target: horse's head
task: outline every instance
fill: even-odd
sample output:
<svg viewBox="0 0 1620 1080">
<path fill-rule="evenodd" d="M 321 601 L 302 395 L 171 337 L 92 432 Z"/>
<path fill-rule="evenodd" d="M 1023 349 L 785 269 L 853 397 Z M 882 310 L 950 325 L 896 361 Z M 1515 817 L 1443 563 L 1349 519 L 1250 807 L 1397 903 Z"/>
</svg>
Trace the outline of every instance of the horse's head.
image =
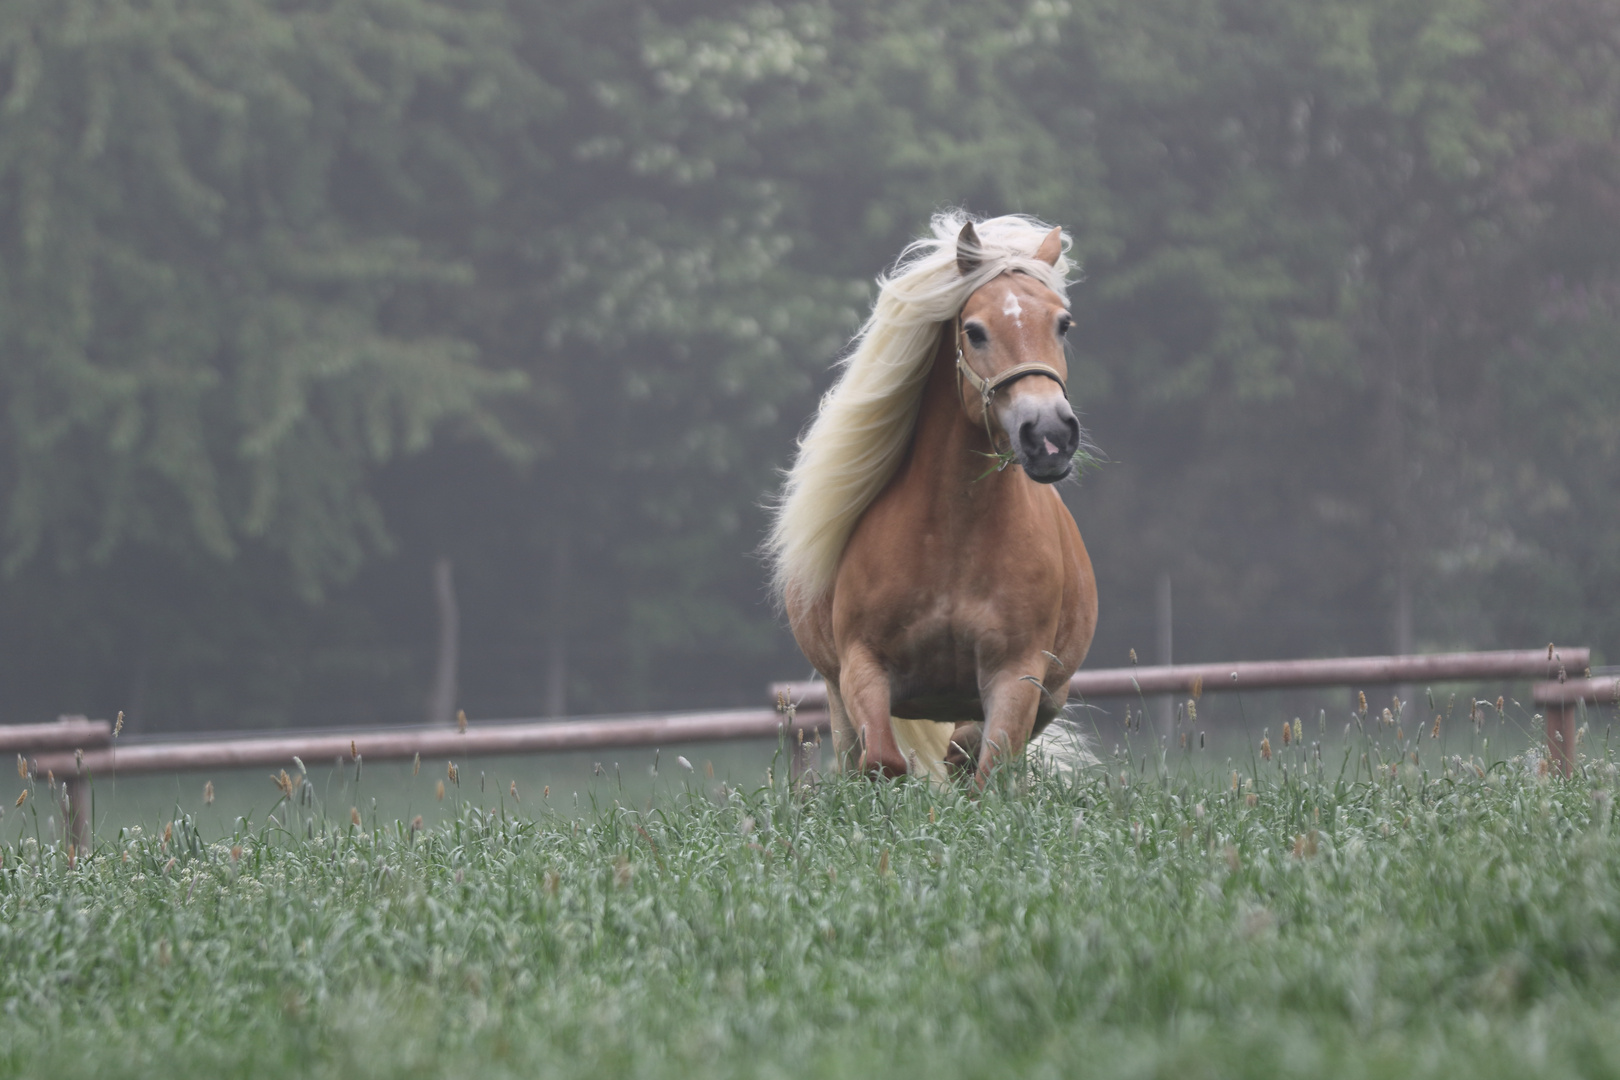
<svg viewBox="0 0 1620 1080">
<path fill-rule="evenodd" d="M 992 434 L 997 429 L 1005 433 L 1016 459 L 1033 480 L 1051 484 L 1069 476 L 1081 438 L 1081 429 L 1066 395 L 1067 366 L 1063 340 L 1073 321 L 1063 299 L 1032 277 L 1016 271 L 1000 274 L 969 295 L 958 321 L 962 402 L 970 421 Z M 958 237 L 957 263 L 965 277 L 980 266 L 979 241 L 971 223 L 966 224 Z M 1037 250 L 1036 257 L 1054 266 L 1061 254 L 1061 229 L 1053 229 Z"/>
</svg>

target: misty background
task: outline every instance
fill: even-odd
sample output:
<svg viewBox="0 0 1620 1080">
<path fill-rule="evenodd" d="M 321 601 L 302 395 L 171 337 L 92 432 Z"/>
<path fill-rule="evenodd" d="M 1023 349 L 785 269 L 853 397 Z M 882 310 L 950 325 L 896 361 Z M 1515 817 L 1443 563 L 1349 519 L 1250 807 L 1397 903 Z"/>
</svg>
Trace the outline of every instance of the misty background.
<svg viewBox="0 0 1620 1080">
<path fill-rule="evenodd" d="M 1170 583 L 1176 661 L 1590 644 L 1598 663 L 1620 652 L 1620 5 L 1610 0 L 1083 0 L 751 3 L 588 0 L 10 0 L 0 18 L 0 722 L 125 711 L 133 731 L 419 722 L 458 706 L 477 718 L 763 703 L 767 681 L 808 675 L 754 557 L 768 495 L 884 268 L 938 207 L 1031 214 L 1067 228 L 1086 276 L 1072 290 L 1071 398 L 1110 464 L 1063 489 L 1096 563 L 1102 616 L 1088 666 L 1158 660 L 1158 609 Z"/>
</svg>

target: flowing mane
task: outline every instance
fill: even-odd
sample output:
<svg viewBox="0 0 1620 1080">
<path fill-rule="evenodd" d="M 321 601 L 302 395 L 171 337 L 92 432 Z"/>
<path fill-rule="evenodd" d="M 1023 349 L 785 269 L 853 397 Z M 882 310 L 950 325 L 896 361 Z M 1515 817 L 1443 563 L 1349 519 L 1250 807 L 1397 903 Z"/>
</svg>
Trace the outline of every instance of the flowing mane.
<svg viewBox="0 0 1620 1080">
<path fill-rule="evenodd" d="M 1021 270 L 1065 297 L 1070 264 L 1065 255 L 1052 267 L 1033 256 L 1052 226 L 1018 214 L 975 222 L 983 259 L 974 274 L 963 277 L 956 262 L 957 235 L 969 218 L 958 210 L 935 215 L 931 235 L 908 244 L 889 274 L 879 278 L 879 292 L 870 315 L 840 365 L 844 371 L 823 398 L 799 448 L 774 508 L 774 520 L 763 550 L 772 563 L 775 595 L 813 601 L 831 588 L 840 558 L 858 519 L 894 475 L 911 439 L 921 395 L 944 323 L 954 318 L 975 291 L 1004 272 Z"/>
</svg>

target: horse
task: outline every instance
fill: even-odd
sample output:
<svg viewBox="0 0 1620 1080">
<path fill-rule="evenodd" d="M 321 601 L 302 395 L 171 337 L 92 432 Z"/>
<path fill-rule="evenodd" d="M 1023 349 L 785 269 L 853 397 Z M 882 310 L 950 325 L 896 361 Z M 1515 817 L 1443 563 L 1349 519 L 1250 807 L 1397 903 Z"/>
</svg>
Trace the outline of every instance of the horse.
<svg viewBox="0 0 1620 1080">
<path fill-rule="evenodd" d="M 1061 230 L 1016 214 L 979 222 L 953 211 L 935 216 L 931 235 L 912 242 L 880 284 L 876 301 L 800 443 L 774 510 L 765 549 L 773 564 L 773 585 L 799 647 L 826 683 L 835 755 L 843 770 L 878 777 L 969 771 L 981 790 L 998 764 L 1013 758 L 1064 709 L 1071 677 L 1089 650 L 1098 617 L 1095 575 L 1078 527 L 1053 485 L 1071 475 L 1084 435 L 1067 397 L 1065 337 L 1074 323 L 1066 301 L 1068 239 Z"/>
</svg>

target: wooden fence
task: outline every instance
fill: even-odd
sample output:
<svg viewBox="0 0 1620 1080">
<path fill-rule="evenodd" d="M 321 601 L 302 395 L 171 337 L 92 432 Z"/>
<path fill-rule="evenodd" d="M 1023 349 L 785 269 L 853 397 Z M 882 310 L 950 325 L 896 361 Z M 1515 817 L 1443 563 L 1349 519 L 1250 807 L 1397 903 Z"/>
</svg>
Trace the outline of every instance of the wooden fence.
<svg viewBox="0 0 1620 1080">
<path fill-rule="evenodd" d="M 464 732 L 438 727 L 397 728 L 176 738 L 151 737 L 115 740 L 109 723 L 70 717 L 53 724 L 0 725 L 0 752 L 16 752 L 30 773 L 60 782 L 71 832 L 82 835 L 79 786 L 98 775 L 286 765 L 297 757 L 316 762 L 338 758 L 379 760 L 578 751 L 702 741 L 787 737 L 795 748 L 827 727 L 827 696 L 823 683 L 773 684 L 772 696 L 796 707 L 785 715 L 774 707 L 584 719 L 477 723 Z M 1573 769 L 1577 715 L 1582 703 L 1620 702 L 1620 677 L 1590 678 L 1588 649 L 1460 653 L 1083 670 L 1072 677 L 1070 694 L 1079 699 L 1264 690 L 1469 682 L 1534 681 L 1532 700 L 1545 717 L 1549 759 L 1566 775 Z"/>
</svg>

